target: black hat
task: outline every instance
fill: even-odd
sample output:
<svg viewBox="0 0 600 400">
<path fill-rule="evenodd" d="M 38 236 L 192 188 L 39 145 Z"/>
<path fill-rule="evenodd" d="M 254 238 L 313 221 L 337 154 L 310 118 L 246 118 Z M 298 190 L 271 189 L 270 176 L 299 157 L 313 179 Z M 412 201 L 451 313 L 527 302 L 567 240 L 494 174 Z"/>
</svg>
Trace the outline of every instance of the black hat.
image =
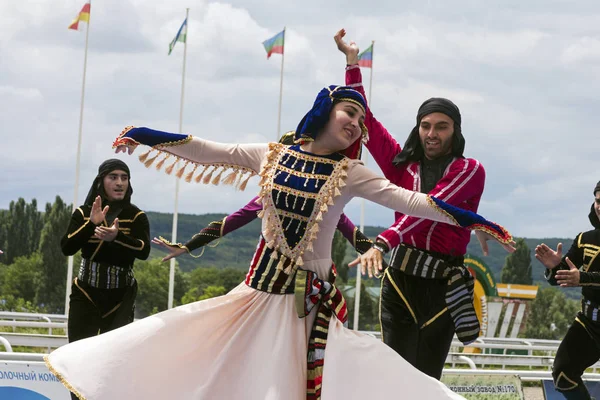
<svg viewBox="0 0 600 400">
<path fill-rule="evenodd" d="M 465 145 L 465 140 L 461 128 L 461 116 L 460 111 L 456 105 L 450 100 L 443 98 L 430 98 L 421 105 L 418 111 L 416 121 L 416 125 L 412 130 L 401 152 L 394 158 L 393 163 L 399 165 L 408 162 L 422 160 L 424 153 L 419 135 L 419 128 L 422 118 L 432 113 L 439 112 L 448 116 L 454 121 L 454 128 L 452 148 L 451 153 L 456 157 L 463 157 Z"/>
<path fill-rule="evenodd" d="M 130 179 L 131 177 L 129 167 L 122 161 L 118 159 L 110 159 L 105 161 L 99 166 L 98 173 L 89 191 L 84 204 L 88 205 L 92 205 L 96 197 L 100 195 L 103 200 L 107 200 L 103 185 L 103 178 L 113 171 L 118 170 L 125 171 Z M 130 181 L 123 202 L 130 203 L 133 190 L 132 189 Z"/>
</svg>

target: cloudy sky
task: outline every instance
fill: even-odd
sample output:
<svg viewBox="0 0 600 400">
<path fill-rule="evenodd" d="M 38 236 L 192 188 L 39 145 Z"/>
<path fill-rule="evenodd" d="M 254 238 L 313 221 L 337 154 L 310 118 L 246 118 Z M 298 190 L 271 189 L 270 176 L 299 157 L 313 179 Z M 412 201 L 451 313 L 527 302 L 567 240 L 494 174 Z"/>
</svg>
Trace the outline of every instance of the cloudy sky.
<svg viewBox="0 0 600 400">
<path fill-rule="evenodd" d="M 372 110 L 402 144 L 413 126 L 417 107 L 432 95 L 451 98 L 461 109 L 468 156 L 480 159 L 488 175 L 480 213 L 508 227 L 518 237 L 571 237 L 589 227 L 587 217 L 593 188 L 600 177 L 598 154 L 600 147 L 600 6 L 596 0 L 488 0 L 458 0 L 306 1 L 258 0 L 219 2 L 180 0 L 95 0 L 92 5 L 83 132 L 81 176 L 77 202 L 82 202 L 100 162 L 112 156 L 111 143 L 125 125 L 141 125 L 169 131 L 178 130 L 183 48 L 182 43 L 167 57 L 168 45 L 190 8 L 183 131 L 213 140 L 244 143 L 271 141 L 276 137 L 280 55 L 267 59 L 261 43 L 287 26 L 282 124 L 282 131 L 293 129 L 323 85 L 343 82 L 344 57 L 336 48 L 331 37 L 342 26 L 364 49 L 375 39 Z M 22 197 L 44 203 L 59 195 L 69 202 L 73 201 L 85 33 L 66 29 L 83 4 L 83 0 L 22 0 L 0 2 L 0 208 L 7 208 L 10 201 Z M 258 191 L 256 182 L 241 193 L 228 188 L 181 183 L 179 210 L 186 213 L 231 212 L 243 205 Z M 174 178 L 144 167 L 135 157 L 120 156 L 131 166 L 135 203 L 145 210 L 171 212 L 174 204 Z M 390 225 L 392 212 L 368 203 L 365 216 L 368 225 Z M 355 200 L 345 209 L 352 219 L 359 220 L 360 201 Z M 369 69 L 362 71 L 367 83 Z"/>
</svg>

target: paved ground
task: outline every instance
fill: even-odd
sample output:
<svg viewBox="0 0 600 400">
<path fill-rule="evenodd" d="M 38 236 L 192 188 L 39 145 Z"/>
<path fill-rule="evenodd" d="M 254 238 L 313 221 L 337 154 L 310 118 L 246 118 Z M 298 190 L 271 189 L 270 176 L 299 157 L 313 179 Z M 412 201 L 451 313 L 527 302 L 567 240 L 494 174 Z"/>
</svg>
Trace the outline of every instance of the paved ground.
<svg viewBox="0 0 600 400">
<path fill-rule="evenodd" d="M 543 391 L 541 387 L 525 387 L 524 390 L 525 400 L 544 400 L 544 398 Z"/>
</svg>

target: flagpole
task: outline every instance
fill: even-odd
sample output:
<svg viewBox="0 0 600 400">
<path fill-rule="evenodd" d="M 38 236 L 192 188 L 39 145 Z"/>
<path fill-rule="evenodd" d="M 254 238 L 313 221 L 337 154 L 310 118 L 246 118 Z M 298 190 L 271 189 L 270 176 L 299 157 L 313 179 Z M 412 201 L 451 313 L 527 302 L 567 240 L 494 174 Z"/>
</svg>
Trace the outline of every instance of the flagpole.
<svg viewBox="0 0 600 400">
<path fill-rule="evenodd" d="M 186 8 L 186 37 L 184 43 L 184 49 L 182 73 L 182 79 L 179 124 L 179 131 L 181 134 L 183 130 L 182 126 L 183 122 L 184 98 L 185 79 L 187 50 L 187 34 L 189 30 L 189 8 Z M 171 258 L 170 261 L 169 282 L 168 299 L 168 309 L 172 309 L 173 305 L 175 277 L 175 258 Z M 178 210 L 179 179 L 176 179 L 175 188 L 175 200 L 173 217 L 172 236 L 172 242 L 176 243 L 177 239 Z M 177 169 L 178 165 L 174 168 Z"/>
<path fill-rule="evenodd" d="M 72 213 L 78 208 L 78 193 L 80 173 L 80 160 L 82 137 L 83 116 L 84 108 L 85 87 L 87 66 L 87 60 L 91 14 L 91 12 L 87 22 L 85 45 L 84 55 L 83 76 L 81 94 L 80 111 L 79 122 L 78 139 L 76 159 L 75 184 L 74 191 L 74 198 L 72 206 Z M 69 300 L 71 292 L 71 287 L 73 276 L 72 272 L 73 268 L 73 256 L 68 256 L 68 266 L 66 284 L 65 309 L 65 315 L 68 315 L 69 309 Z"/>
<path fill-rule="evenodd" d="M 368 101 L 369 107 L 371 107 L 372 93 L 372 88 L 373 68 L 373 63 L 374 45 L 375 41 L 373 39 L 371 47 L 371 51 L 372 55 L 371 54 L 372 61 L 371 59 L 370 78 L 369 88 Z"/>
<path fill-rule="evenodd" d="M 286 27 L 284 27 L 283 32 L 283 50 L 281 60 L 280 84 L 279 100 L 278 119 L 277 129 L 276 140 L 279 141 L 280 135 L 281 129 L 280 131 L 281 119 L 282 100 L 283 84 L 284 63 L 285 45 L 285 35 Z"/>
<path fill-rule="evenodd" d="M 358 331 L 359 327 L 360 297 L 360 292 L 362 281 L 361 268 L 357 268 L 356 271 L 355 304 L 354 310 L 353 321 L 353 329 Z M 361 198 L 360 228 L 360 229 L 364 234 L 365 227 L 364 223 L 365 217 L 365 200 Z M 372 106 L 371 99 L 372 89 L 373 61 L 371 61 L 370 76 L 369 90 L 368 97 L 368 105 L 370 109 Z M 367 165 L 368 157 L 369 152 L 365 150 L 363 159 L 365 167 Z M 371 50 L 373 54 L 374 49 L 374 45 L 375 41 L 372 41 L 372 45 Z"/>
</svg>

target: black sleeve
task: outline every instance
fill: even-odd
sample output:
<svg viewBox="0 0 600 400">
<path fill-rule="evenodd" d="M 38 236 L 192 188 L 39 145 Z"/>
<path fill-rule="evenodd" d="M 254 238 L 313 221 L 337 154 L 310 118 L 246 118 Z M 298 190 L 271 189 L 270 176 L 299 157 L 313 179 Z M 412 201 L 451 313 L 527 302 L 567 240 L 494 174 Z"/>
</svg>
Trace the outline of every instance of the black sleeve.
<svg viewBox="0 0 600 400">
<path fill-rule="evenodd" d="M 600 271 L 597 271 L 595 267 L 593 271 L 590 271 L 591 264 L 595 263 L 594 262 L 595 257 L 591 256 L 594 257 L 590 259 L 585 272 L 582 267 L 585 261 L 585 257 L 580 264 L 575 264 L 580 270 L 580 286 L 593 286 L 597 287 L 600 286 Z M 591 232 L 587 232 L 581 235 L 581 241 L 585 244 L 597 244 L 597 234 L 589 236 Z M 583 249 L 582 245 L 582 257 L 585 255 Z"/>
<path fill-rule="evenodd" d="M 70 223 L 67 231 L 61 240 L 61 248 L 64 255 L 69 256 L 73 255 L 81 249 L 93 235 L 96 225 L 89 219 L 85 220 L 83 211 L 80 207 L 73 212 Z"/>
<path fill-rule="evenodd" d="M 114 241 L 113 242 L 130 252 L 134 257 L 145 261 L 148 257 L 150 252 L 150 230 L 149 221 L 146 214 L 141 210 L 133 219 L 131 231 L 129 235 L 119 231 Z"/>
<path fill-rule="evenodd" d="M 222 231 L 223 221 L 214 221 L 204 228 L 198 233 L 193 236 L 189 241 L 185 243 L 184 247 L 185 246 L 189 252 L 204 246 L 213 241 L 225 235 Z"/>
<path fill-rule="evenodd" d="M 363 254 L 369 250 L 372 247 L 373 243 L 362 231 L 355 227 L 354 232 L 354 243 L 352 243 L 353 247 L 355 248 L 358 253 Z"/>
<path fill-rule="evenodd" d="M 580 285 L 583 286 L 600 286 L 600 272 L 595 271 L 583 272 L 585 271 L 580 271 Z"/>
<path fill-rule="evenodd" d="M 568 270 L 570 269 L 566 261 L 567 256 L 576 267 L 581 267 L 583 260 L 583 249 L 578 246 L 580 242 L 582 233 L 580 233 L 575 239 L 566 255 L 562 259 L 560 263 L 553 269 L 546 269 L 544 275 L 550 285 L 554 286 L 558 286 L 556 279 L 556 272 L 560 270 Z"/>
</svg>

